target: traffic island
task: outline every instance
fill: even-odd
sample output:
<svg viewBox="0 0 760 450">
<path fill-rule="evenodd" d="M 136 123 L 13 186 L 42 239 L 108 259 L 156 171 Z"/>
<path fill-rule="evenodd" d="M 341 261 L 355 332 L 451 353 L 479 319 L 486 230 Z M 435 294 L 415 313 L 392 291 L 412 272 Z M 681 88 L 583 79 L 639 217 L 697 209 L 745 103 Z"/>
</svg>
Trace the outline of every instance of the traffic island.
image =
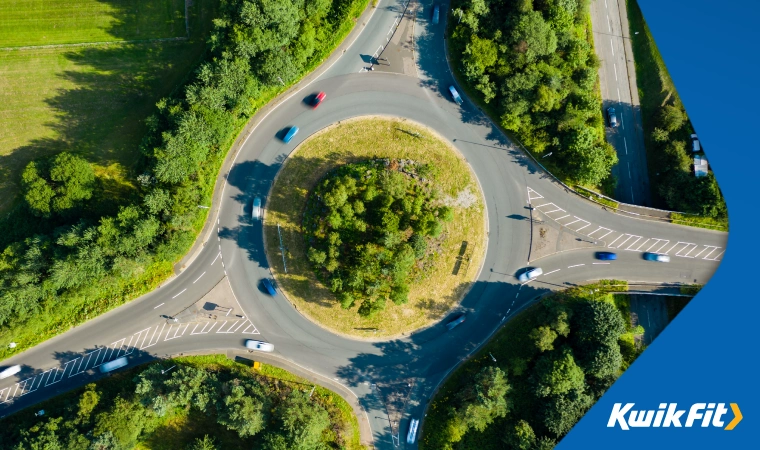
<svg viewBox="0 0 760 450">
<path fill-rule="evenodd" d="M 436 322 L 461 300 L 480 271 L 486 246 L 486 222 L 483 197 L 474 174 L 465 160 L 452 146 L 428 129 L 412 121 L 382 117 L 363 117 L 337 123 L 309 137 L 285 161 L 265 202 L 264 231 L 268 261 L 280 291 L 302 314 L 331 331 L 355 338 L 380 339 L 402 335 Z M 351 245 L 331 249 L 339 236 L 345 242 L 348 235 L 329 237 L 339 228 L 337 218 L 321 217 L 330 208 L 320 202 L 327 196 L 332 177 L 355 179 L 359 185 L 367 182 L 362 177 L 404 178 L 408 200 L 401 191 L 396 193 L 398 202 L 415 200 L 413 193 L 425 192 L 421 209 L 410 216 L 389 203 L 384 212 L 398 215 L 401 222 L 390 225 L 397 234 L 379 237 L 371 219 L 380 209 L 374 200 L 366 200 L 365 218 L 369 229 L 357 233 L 366 235 L 367 242 L 353 241 Z M 372 247 L 373 257 L 379 260 L 389 253 L 392 260 L 378 270 L 388 269 L 387 278 L 377 277 L 360 287 L 352 283 L 352 273 L 347 272 L 337 281 L 334 272 L 352 266 L 347 260 L 338 265 L 329 262 L 355 250 L 355 246 Z M 407 246 L 414 249 L 414 261 L 401 276 L 391 282 L 408 251 Z M 362 206 L 351 200 L 352 211 L 360 211 Z M 429 215 L 423 226 L 419 220 L 422 215 Z"/>
</svg>

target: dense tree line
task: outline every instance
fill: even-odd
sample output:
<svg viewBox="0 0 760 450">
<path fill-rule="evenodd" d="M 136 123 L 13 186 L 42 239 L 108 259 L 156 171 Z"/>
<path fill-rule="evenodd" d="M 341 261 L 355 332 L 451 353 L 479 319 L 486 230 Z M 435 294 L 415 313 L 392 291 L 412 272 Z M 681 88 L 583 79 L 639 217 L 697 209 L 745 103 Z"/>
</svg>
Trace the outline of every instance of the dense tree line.
<svg viewBox="0 0 760 450">
<path fill-rule="evenodd" d="M 168 419 L 178 419 L 196 416 L 195 421 L 202 421 L 206 435 L 189 445 L 179 448 L 221 450 L 218 437 L 237 440 L 236 448 L 260 448 L 266 450 L 324 450 L 345 444 L 340 434 L 333 431 L 343 428 L 334 405 L 319 396 L 283 383 L 244 371 L 232 370 L 211 366 L 181 365 L 167 373 L 162 373 L 162 365 L 154 364 L 144 369 L 131 380 L 125 378 L 119 387 L 90 384 L 76 396 L 72 396 L 63 408 L 47 411 L 46 418 L 36 420 L 33 426 L 12 426 L 4 430 L 0 438 L 3 448 L 60 450 L 127 450 L 152 437 Z"/>
<path fill-rule="evenodd" d="M 432 419 L 425 423 L 424 448 L 437 449 L 456 448 L 512 448 L 524 450 L 550 450 L 614 382 L 624 367 L 620 338 L 626 331 L 626 324 L 620 310 L 610 301 L 590 300 L 571 294 L 557 294 L 544 300 L 531 311 L 519 316 L 516 334 L 498 343 L 515 348 L 508 360 L 502 361 L 498 347 L 490 350 L 500 357 L 494 364 L 489 355 L 475 363 L 456 379 L 456 389 L 447 389 L 444 398 L 434 399 Z M 477 433 L 487 429 L 492 432 L 487 434 Z"/>
<path fill-rule="evenodd" d="M 112 305 L 115 297 L 128 296 L 123 288 L 141 276 L 150 276 L 150 267 L 163 267 L 179 258 L 194 239 L 203 211 L 197 207 L 209 198 L 219 166 L 238 128 L 254 110 L 252 105 L 263 92 L 291 82 L 336 42 L 334 34 L 366 0 L 221 0 L 205 59 L 175 96 L 158 101 L 157 112 L 147 119 L 149 130 L 141 145 L 142 159 L 130 198 L 111 198 L 87 161 L 68 151 L 49 159 L 31 162 L 23 171 L 22 178 L 24 204 L 0 225 L 0 326 L 17 325 L 43 309 L 79 296 L 88 300 L 77 302 L 87 310 L 104 310 L 87 306 L 100 300 Z"/>
<path fill-rule="evenodd" d="M 460 71 L 466 79 L 481 95 L 483 101 L 493 106 L 503 127 L 512 132 L 533 152 L 554 154 L 552 160 L 561 174 L 580 184 L 596 186 L 609 176 L 611 167 L 617 163 L 616 151 L 605 141 L 597 74 L 598 62 L 590 43 L 590 27 L 587 22 L 588 0 L 456 0 L 452 5 L 451 50 L 461 63 Z"/>
<path fill-rule="evenodd" d="M 694 154 L 703 154 L 703 152 L 693 153 L 690 135 L 694 131 L 680 102 L 676 100 L 661 107 L 654 121 L 655 125 L 649 138 L 649 145 L 654 146 L 654 151 L 649 153 L 651 160 L 649 165 L 656 168 L 655 175 L 660 195 L 668 209 L 718 219 L 727 219 L 727 209 L 716 180 L 711 170 L 706 176 L 696 178 L 692 167 Z"/>
<path fill-rule="evenodd" d="M 308 248 L 308 257 L 318 276 L 339 299 L 344 309 L 359 303 L 358 313 L 364 316 L 371 316 L 384 309 L 387 298 L 400 305 L 407 302 L 411 277 L 422 268 L 421 261 L 428 256 L 429 241 L 440 237 L 443 231 L 443 223 L 453 221 L 453 210 L 434 201 L 436 193 L 432 180 L 426 179 L 437 170 L 431 166 L 407 160 L 375 160 L 340 166 L 327 174 L 312 191 L 307 202 L 303 225 Z"/>
</svg>

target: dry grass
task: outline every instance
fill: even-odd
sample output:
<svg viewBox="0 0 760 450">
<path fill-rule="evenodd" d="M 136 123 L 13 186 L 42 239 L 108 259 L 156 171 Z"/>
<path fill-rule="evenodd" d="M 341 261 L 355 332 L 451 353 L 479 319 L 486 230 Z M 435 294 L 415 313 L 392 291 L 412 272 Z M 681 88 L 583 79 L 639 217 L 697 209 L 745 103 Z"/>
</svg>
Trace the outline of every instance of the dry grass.
<svg viewBox="0 0 760 450">
<path fill-rule="evenodd" d="M 476 277 L 482 264 L 485 246 L 485 217 L 482 193 L 469 166 L 460 154 L 431 131 L 413 122 L 393 118 L 364 117 L 338 123 L 313 135 L 298 147 L 285 162 L 271 190 L 264 222 L 267 254 L 279 287 L 303 314 L 332 331 L 355 337 L 372 339 L 394 336 L 420 328 L 438 320 L 460 300 Z M 349 310 L 343 310 L 330 291 L 317 280 L 305 255 L 306 246 L 301 231 L 302 216 L 308 193 L 324 174 L 335 166 L 375 158 L 403 158 L 436 165 L 441 170 L 435 181 L 444 198 L 458 199 L 466 191 L 477 194 L 470 207 L 454 206 L 454 221 L 444 225 L 445 238 L 432 268 L 421 280 L 413 282 L 408 304 L 403 305 L 388 304 L 387 309 L 369 320 L 357 314 L 358 304 Z M 463 263 L 457 275 L 452 275 L 463 241 L 467 241 L 469 262 Z M 288 273 L 284 274 L 277 230 L 278 222 L 281 227 Z"/>
</svg>

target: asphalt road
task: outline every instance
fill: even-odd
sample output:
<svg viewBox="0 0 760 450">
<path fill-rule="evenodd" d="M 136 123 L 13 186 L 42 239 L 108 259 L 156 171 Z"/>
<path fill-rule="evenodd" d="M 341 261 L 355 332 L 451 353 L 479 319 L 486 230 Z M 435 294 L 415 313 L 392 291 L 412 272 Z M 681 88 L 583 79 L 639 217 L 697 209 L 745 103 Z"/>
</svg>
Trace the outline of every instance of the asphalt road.
<svg viewBox="0 0 760 450">
<path fill-rule="evenodd" d="M 2 365 L 22 364 L 23 370 L 17 376 L 0 381 L 0 414 L 8 414 L 98 377 L 97 365 L 127 354 L 130 365 L 167 355 L 240 349 L 247 337 L 273 342 L 276 356 L 346 386 L 360 399 L 377 449 L 405 447 L 404 438 L 410 418 L 420 417 L 436 386 L 454 367 L 487 340 L 498 327 L 545 292 L 601 278 L 614 278 L 635 281 L 705 283 L 716 269 L 726 244 L 727 234 L 613 214 L 565 190 L 534 165 L 467 100 L 460 108 L 445 95 L 452 78 L 444 55 L 443 24 L 432 26 L 422 8 L 414 29 L 417 40 L 419 78 L 390 73 L 360 72 L 364 55 L 376 52 L 405 4 L 383 0 L 352 46 L 321 76 L 284 101 L 261 122 L 239 152 L 225 183 L 216 232 L 192 263 L 172 282 L 130 303 L 10 359 Z M 264 295 L 259 282 L 270 275 L 263 248 L 261 224 L 250 219 L 251 200 L 258 195 L 264 199 L 284 158 L 312 133 L 340 120 L 370 114 L 407 118 L 432 128 L 461 151 L 477 175 L 485 195 L 489 228 L 488 248 L 484 264 L 474 287 L 447 319 L 464 311 L 468 321 L 448 333 L 442 323 L 401 338 L 378 342 L 356 341 L 332 334 L 307 320 L 279 294 L 274 298 Z M 544 257 L 531 265 L 540 265 L 546 274 L 524 285 L 514 278 L 527 264 L 531 238 L 530 222 L 513 218 L 531 215 L 531 209 L 607 248 L 619 252 L 620 259 L 610 264 L 596 264 L 592 249 L 575 250 Z M 230 282 L 237 306 L 231 316 L 213 324 L 167 323 L 160 315 L 172 315 L 198 300 L 219 282 Z M 401 423 L 393 424 L 382 398 L 395 384 L 413 385 Z M 644 262 L 640 252 L 648 250 L 671 254 L 671 264 Z M 319 91 L 325 91 L 328 99 L 314 112 L 302 100 Z M 276 138 L 277 132 L 296 124 L 301 130 L 289 145 Z M 445 2 L 440 17 L 445 19 Z"/>
<path fill-rule="evenodd" d="M 600 84 L 605 114 L 605 123 L 608 123 L 606 112 L 609 107 L 615 108 L 619 124 L 617 128 L 606 127 L 606 139 L 616 150 L 620 162 L 611 171 L 617 179 L 615 198 L 620 201 L 636 205 L 652 206 L 643 136 L 643 131 L 634 64 L 629 33 L 625 0 L 594 0 L 590 6 L 595 49 L 601 63 L 599 70 Z"/>
</svg>

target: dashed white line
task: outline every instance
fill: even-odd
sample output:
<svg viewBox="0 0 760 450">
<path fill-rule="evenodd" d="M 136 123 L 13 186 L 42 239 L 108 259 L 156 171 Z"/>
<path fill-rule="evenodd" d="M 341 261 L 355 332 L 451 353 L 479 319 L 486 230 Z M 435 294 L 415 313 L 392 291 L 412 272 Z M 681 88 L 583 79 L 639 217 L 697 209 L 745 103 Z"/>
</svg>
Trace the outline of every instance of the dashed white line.
<svg viewBox="0 0 760 450">
<path fill-rule="evenodd" d="M 616 69 L 616 64 L 613 63 L 613 66 L 615 78 L 616 82 L 618 79 Z"/>
<path fill-rule="evenodd" d="M 629 179 L 633 178 L 631 176 L 630 166 L 630 162 L 627 162 L 628 171 Z"/>
<path fill-rule="evenodd" d="M 182 291 L 177 294 L 173 297 L 171 298 L 173 299 L 177 297 L 186 291 L 188 289 L 183 289 Z"/>
<path fill-rule="evenodd" d="M 614 58 L 614 46 L 612 38 L 610 38 L 611 48 L 612 54 Z"/>
<path fill-rule="evenodd" d="M 161 306 L 165 304 L 166 303 L 162 303 L 153 308 L 156 309 Z"/>
<path fill-rule="evenodd" d="M 577 265 L 568 266 L 568 268 L 572 268 L 586 265 L 584 264 L 575 264 Z"/>
<path fill-rule="evenodd" d="M 194 284 L 204 275 L 205 275 L 206 272 L 205 271 L 192 283 Z"/>
<path fill-rule="evenodd" d="M 595 262 L 591 264 L 595 265 L 608 265 L 611 263 L 601 262 Z"/>
<path fill-rule="evenodd" d="M 633 190 L 631 185 L 630 189 L 631 191 L 631 199 L 632 199 L 631 203 L 635 204 L 635 200 Z"/>
<path fill-rule="evenodd" d="M 608 31 L 611 33 L 611 28 L 610 23 L 609 16 L 607 16 Z"/>
<path fill-rule="evenodd" d="M 625 152 L 626 156 L 628 154 L 627 149 L 627 142 L 624 136 L 624 142 Z"/>
<path fill-rule="evenodd" d="M 556 272 L 560 270 L 561 269 L 558 269 L 551 271 L 544 274 L 544 275 L 548 275 Z"/>
<path fill-rule="evenodd" d="M 616 88 L 617 90 L 618 101 L 621 102 L 621 98 L 619 88 Z M 621 124 L 622 122 L 622 114 L 621 116 Z"/>
<path fill-rule="evenodd" d="M 212 266 L 221 255 L 221 252 L 219 253 L 218 254 L 214 260 L 211 264 Z"/>
</svg>

